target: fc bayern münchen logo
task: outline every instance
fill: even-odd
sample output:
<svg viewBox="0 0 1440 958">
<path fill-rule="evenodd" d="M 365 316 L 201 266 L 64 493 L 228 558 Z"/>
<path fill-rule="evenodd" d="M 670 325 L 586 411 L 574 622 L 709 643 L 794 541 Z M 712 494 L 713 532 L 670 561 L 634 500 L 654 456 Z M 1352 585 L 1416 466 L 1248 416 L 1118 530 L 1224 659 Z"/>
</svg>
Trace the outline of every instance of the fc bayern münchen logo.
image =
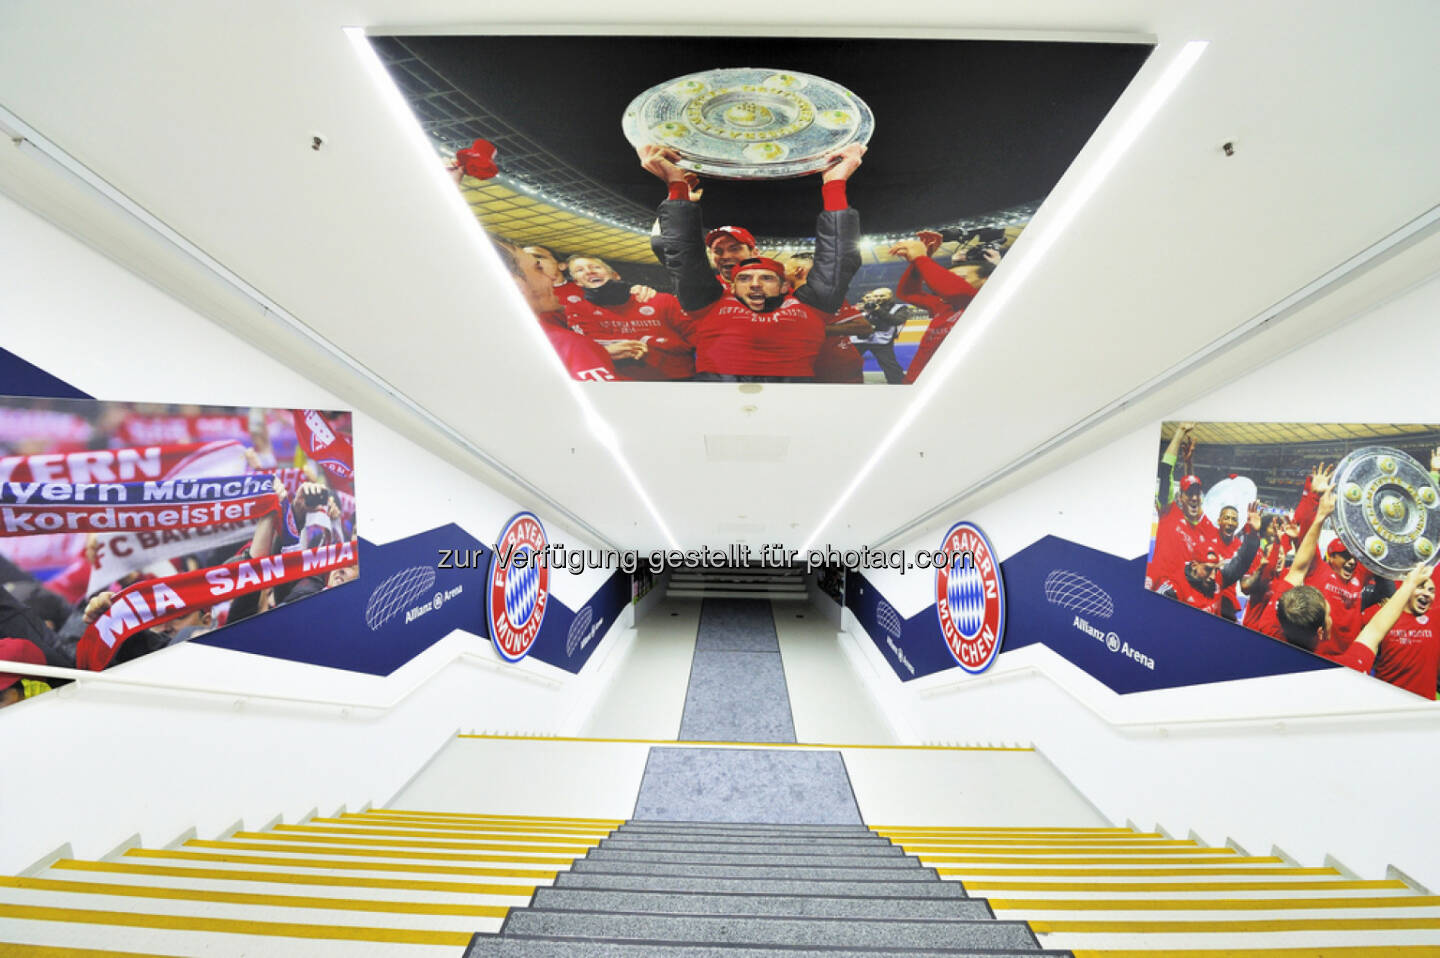
<svg viewBox="0 0 1440 958">
<path fill-rule="evenodd" d="M 548 543 L 541 523 L 532 513 L 520 512 L 510 519 L 502 531 L 491 559 L 487 605 L 490 633 L 497 651 L 506 661 L 517 662 L 528 654 L 538 635 L 548 601 L 548 567 L 533 562 L 547 550 Z M 517 566 L 514 557 L 526 553 L 530 558 L 523 569 Z M 509 567 L 501 567 L 501 556 L 510 556 Z"/>
<path fill-rule="evenodd" d="M 998 562 L 990 544 L 979 528 L 969 522 L 959 522 L 948 531 L 940 548 L 958 560 L 936 568 L 936 606 L 942 637 L 955 660 L 967 672 L 980 673 L 991 666 L 999 651 L 1004 630 L 1005 610 L 1004 590 Z M 961 557 L 961 553 L 969 553 L 973 558 Z"/>
</svg>

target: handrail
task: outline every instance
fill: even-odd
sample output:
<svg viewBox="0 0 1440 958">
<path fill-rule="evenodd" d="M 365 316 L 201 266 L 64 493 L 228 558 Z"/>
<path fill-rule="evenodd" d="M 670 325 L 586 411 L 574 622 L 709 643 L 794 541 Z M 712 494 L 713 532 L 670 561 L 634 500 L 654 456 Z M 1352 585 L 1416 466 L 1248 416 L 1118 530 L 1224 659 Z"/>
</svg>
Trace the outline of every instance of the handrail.
<svg viewBox="0 0 1440 958">
<path fill-rule="evenodd" d="M 1015 678 L 1038 676 L 1046 678 L 1073 700 L 1114 728 L 1159 728 L 1178 725 L 1188 726 L 1227 725 L 1250 723 L 1270 723 L 1299 720 L 1323 720 L 1349 717 L 1425 715 L 1440 721 L 1440 705 L 1433 704 L 1268 713 L 1250 713 L 1219 716 L 1194 716 L 1134 718 L 1121 718 L 1109 708 L 1089 700 L 1052 674 L 1043 665 L 1028 664 L 1012 666 L 1004 671 L 949 681 L 920 689 L 917 694 L 924 699 L 959 693 Z"/>
<path fill-rule="evenodd" d="M 394 708 L 451 665 L 460 662 L 482 667 L 549 688 L 560 688 L 563 684 L 561 679 L 539 674 L 522 667 L 508 665 L 478 652 L 462 649 L 437 664 L 386 700 L 368 701 L 282 694 L 177 681 L 146 679 L 119 674 L 6 661 L 0 661 L 0 671 L 24 675 L 72 679 L 77 687 L 98 686 L 142 688 L 245 699 L 252 699 L 348 709 L 366 709 L 382 711 Z"/>
<path fill-rule="evenodd" d="M 1251 712 L 1218 716 L 1177 715 L 1172 717 L 1154 716 L 1141 719 L 1124 717 L 1117 711 L 1082 694 L 1044 665 L 1027 663 L 996 667 L 983 674 L 948 677 L 927 683 L 930 676 L 916 680 L 912 695 L 926 699 L 975 691 L 1004 681 L 1035 676 L 1043 677 L 1092 714 L 1112 727 L 1123 729 L 1162 729 L 1168 726 L 1229 726 L 1305 720 L 1329 720 L 1355 717 L 1428 716 L 1440 722 L 1440 703 L 1356 708 L 1264 713 Z M 878 652 L 867 635 L 842 628 L 839 633 L 855 644 L 869 661 L 869 651 Z M 1098 680 L 1077 666 L 1072 666 L 1088 679 L 1100 684 Z M 1039 646 L 1058 658 L 1058 654 L 1044 646 Z M 879 672 L 884 678 L 890 674 L 887 668 Z M 1107 689 L 1110 695 L 1120 696 Z"/>
</svg>

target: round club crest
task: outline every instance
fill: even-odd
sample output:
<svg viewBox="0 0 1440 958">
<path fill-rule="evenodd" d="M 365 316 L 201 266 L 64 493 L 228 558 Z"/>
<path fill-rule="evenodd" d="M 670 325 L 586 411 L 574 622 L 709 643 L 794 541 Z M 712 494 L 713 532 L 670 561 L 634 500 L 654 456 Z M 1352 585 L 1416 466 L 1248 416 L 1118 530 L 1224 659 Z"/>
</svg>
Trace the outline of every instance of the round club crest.
<svg viewBox="0 0 1440 958">
<path fill-rule="evenodd" d="M 548 544 L 543 527 L 536 516 L 522 511 L 508 521 L 498 539 L 491 561 L 487 594 L 487 615 L 491 638 L 497 651 L 506 661 L 517 662 L 528 654 L 538 636 L 548 601 L 548 566 L 535 562 L 545 554 Z M 502 558 L 509 560 L 502 566 Z"/>
<path fill-rule="evenodd" d="M 1004 588 L 998 561 L 990 544 L 979 528 L 969 522 L 959 522 L 947 532 L 940 548 L 952 557 L 952 562 L 937 566 L 935 582 L 936 608 L 943 640 L 960 667 L 968 672 L 979 673 L 990 667 L 999 651 L 1004 632 L 1005 610 Z"/>
</svg>

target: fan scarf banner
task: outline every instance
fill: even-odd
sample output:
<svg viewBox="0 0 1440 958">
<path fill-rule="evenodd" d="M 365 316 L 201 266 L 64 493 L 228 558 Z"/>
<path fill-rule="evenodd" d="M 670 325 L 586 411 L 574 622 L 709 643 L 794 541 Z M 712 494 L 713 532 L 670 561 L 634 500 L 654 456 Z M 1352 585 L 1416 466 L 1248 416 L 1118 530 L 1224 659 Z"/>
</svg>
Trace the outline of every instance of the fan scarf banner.
<svg viewBox="0 0 1440 958">
<path fill-rule="evenodd" d="M 236 597 L 313 576 L 322 576 L 356 562 L 355 540 L 338 545 L 253 558 L 156 580 L 144 581 L 111 596 L 109 608 L 97 617 L 82 637 L 77 648 L 77 667 L 98 670 L 105 668 L 119 645 L 136 633 Z"/>
<path fill-rule="evenodd" d="M 198 479 L 180 479 L 126 483 L 7 482 L 0 486 L 0 535 L 51 534 L 61 532 L 105 532 L 175 530 L 253 520 L 280 507 L 271 477 L 262 474 Z"/>
<path fill-rule="evenodd" d="M 307 409 L 293 411 L 295 430 L 301 449 L 335 479 L 348 487 L 354 475 L 353 449 L 349 439 L 336 432 L 320 411 Z"/>
<path fill-rule="evenodd" d="M 92 551 L 91 566 L 86 593 L 92 594 L 134 572 L 147 570 L 156 575 L 170 575 L 169 561 L 193 553 L 225 546 L 237 546 L 252 539 L 257 522 L 248 520 L 179 530 L 142 531 L 98 537 Z"/>
<path fill-rule="evenodd" d="M 127 482 L 209 475 L 236 475 L 246 471 L 245 448 L 235 440 L 219 440 L 214 442 L 142 446 L 0 457 L 0 483 L 59 482 L 66 483 Z"/>
</svg>

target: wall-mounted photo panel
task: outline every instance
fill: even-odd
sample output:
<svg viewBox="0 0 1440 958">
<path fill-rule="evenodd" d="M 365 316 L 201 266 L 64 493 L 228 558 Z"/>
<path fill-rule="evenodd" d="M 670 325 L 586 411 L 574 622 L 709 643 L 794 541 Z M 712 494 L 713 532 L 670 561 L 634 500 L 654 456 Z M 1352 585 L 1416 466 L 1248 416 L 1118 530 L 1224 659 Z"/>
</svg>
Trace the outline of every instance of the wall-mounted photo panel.
<svg viewBox="0 0 1440 958">
<path fill-rule="evenodd" d="M 1440 547 L 1440 424 L 1170 422 L 1163 424 L 1159 450 L 1152 545 L 1145 569 L 1145 587 L 1196 608 L 1433 700 L 1440 671 L 1440 632 L 1431 610 L 1436 591 L 1432 575 Z"/>
<path fill-rule="evenodd" d="M 26 643 L 11 649 L 24 662 L 99 670 L 203 635 L 348 582 L 359 575 L 350 413 L 322 410 L 151 404 L 0 396 L 0 612 L 0 637 Z"/>
<path fill-rule="evenodd" d="M 913 384 L 1016 244 L 1035 213 L 1149 55 L 1149 44 L 792 37 L 506 36 L 377 36 L 374 46 L 482 225 L 501 246 L 502 256 L 573 378 L 600 381 L 752 381 Z"/>
</svg>

